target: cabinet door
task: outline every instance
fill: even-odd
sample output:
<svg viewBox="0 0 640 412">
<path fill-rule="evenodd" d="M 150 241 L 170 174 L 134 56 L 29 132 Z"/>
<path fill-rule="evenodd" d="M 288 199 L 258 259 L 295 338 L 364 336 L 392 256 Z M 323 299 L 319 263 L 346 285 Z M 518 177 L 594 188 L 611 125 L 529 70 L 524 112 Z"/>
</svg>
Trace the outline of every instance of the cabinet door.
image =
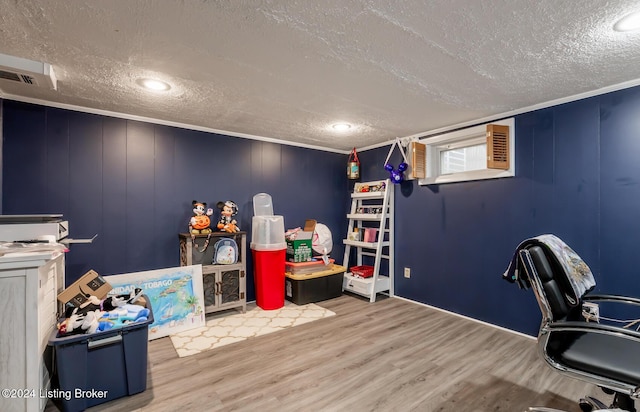
<svg viewBox="0 0 640 412">
<path fill-rule="evenodd" d="M 219 294 L 220 296 L 220 305 L 223 305 L 237 302 L 244 298 L 244 289 L 242 283 L 244 280 L 244 271 L 237 269 L 233 269 L 227 270 L 221 269 L 220 274 Z"/>
<path fill-rule="evenodd" d="M 204 299 L 205 313 L 209 313 L 211 309 L 215 309 L 218 305 L 218 293 L 217 295 L 218 287 L 218 271 L 209 267 L 203 266 L 203 281 Z"/>
</svg>

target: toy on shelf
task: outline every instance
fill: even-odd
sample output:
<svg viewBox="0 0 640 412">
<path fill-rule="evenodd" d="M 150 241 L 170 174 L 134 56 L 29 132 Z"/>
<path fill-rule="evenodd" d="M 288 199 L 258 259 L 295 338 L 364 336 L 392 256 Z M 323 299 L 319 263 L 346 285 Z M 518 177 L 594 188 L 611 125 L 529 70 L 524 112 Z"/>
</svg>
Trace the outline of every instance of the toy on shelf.
<svg viewBox="0 0 640 412">
<path fill-rule="evenodd" d="M 194 216 L 191 217 L 189 224 L 189 230 L 192 235 L 201 234 L 209 234 L 213 231 L 210 227 L 211 222 L 209 216 L 213 215 L 213 208 L 206 209 L 207 203 L 195 201 L 194 199 L 192 203 Z"/>
<path fill-rule="evenodd" d="M 383 192 L 385 192 L 386 186 L 385 181 L 380 181 L 375 184 L 371 182 L 367 183 L 356 183 L 354 188 L 354 192 L 357 193 Z"/>
<path fill-rule="evenodd" d="M 356 209 L 356 213 L 361 214 L 378 214 L 382 213 L 382 207 L 360 207 Z"/>
<path fill-rule="evenodd" d="M 221 201 L 217 203 L 217 208 L 219 208 L 221 212 L 221 217 L 217 224 L 217 229 L 224 232 L 233 233 L 241 231 L 237 225 L 237 221 L 233 218 L 238 212 L 238 208 L 235 202 L 229 200 L 224 202 Z"/>
</svg>

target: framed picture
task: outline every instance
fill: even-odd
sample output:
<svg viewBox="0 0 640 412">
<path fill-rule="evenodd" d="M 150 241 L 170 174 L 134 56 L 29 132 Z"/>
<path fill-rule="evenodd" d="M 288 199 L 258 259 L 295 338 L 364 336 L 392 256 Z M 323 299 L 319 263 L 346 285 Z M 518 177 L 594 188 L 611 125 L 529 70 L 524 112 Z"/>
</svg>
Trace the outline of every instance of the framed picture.
<svg viewBox="0 0 640 412">
<path fill-rule="evenodd" d="M 192 265 L 163 269 L 107 276 L 103 277 L 113 288 L 108 295 L 116 295 L 129 294 L 139 287 L 150 300 L 154 321 L 149 326 L 149 340 L 159 338 L 205 325 L 204 300 L 201 265 Z"/>
</svg>

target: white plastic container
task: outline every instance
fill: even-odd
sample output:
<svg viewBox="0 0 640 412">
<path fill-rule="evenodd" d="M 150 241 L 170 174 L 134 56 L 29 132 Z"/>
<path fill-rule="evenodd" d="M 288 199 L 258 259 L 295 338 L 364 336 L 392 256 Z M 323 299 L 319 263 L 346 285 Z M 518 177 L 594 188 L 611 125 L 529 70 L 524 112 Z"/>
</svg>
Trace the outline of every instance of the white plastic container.
<svg viewBox="0 0 640 412">
<path fill-rule="evenodd" d="M 254 216 L 273 216 L 273 208 L 272 199 L 270 195 L 266 193 L 259 193 L 254 195 L 253 199 L 254 211 Z"/>
<path fill-rule="evenodd" d="M 283 216 L 261 216 L 259 215 L 252 218 L 252 235 L 250 247 L 255 250 L 275 250 L 286 249 L 284 222 Z"/>
</svg>

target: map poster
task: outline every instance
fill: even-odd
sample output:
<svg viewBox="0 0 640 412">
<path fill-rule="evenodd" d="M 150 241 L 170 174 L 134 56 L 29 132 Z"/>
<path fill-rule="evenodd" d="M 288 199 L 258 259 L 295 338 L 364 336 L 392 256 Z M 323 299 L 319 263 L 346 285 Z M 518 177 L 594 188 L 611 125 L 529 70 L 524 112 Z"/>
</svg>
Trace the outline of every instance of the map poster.
<svg viewBox="0 0 640 412">
<path fill-rule="evenodd" d="M 159 338 L 205 325 L 204 300 L 201 265 L 194 265 L 124 274 L 105 276 L 104 278 L 113 288 L 109 295 L 128 295 L 138 287 L 150 300 L 154 321 L 149 326 L 149 340 Z"/>
</svg>

